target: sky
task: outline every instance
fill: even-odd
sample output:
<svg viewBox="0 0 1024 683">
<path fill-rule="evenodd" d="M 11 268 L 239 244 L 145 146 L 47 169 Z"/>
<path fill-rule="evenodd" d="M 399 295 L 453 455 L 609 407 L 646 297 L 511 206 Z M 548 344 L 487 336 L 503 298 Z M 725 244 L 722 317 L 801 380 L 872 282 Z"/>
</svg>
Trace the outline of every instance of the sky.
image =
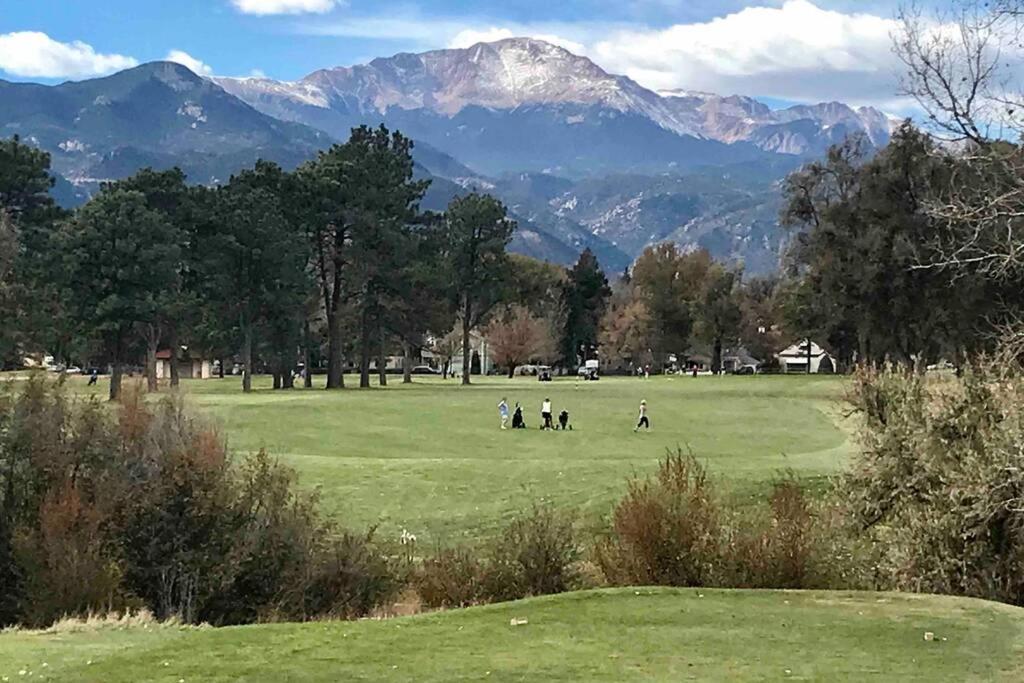
<svg viewBox="0 0 1024 683">
<path fill-rule="evenodd" d="M 540 37 L 587 56 L 609 72 L 623 74 L 654 90 L 681 89 L 754 96 L 773 103 L 839 101 L 898 110 L 906 103 L 897 97 L 900 65 L 890 49 L 898 2 L 866 0 L 510 0 L 499 1 L 463 0 L 0 0 L 0 79 L 49 83 L 101 76 L 144 62 L 165 59 L 181 62 L 199 73 L 223 76 L 262 76 L 293 81 L 319 68 L 362 63 L 381 56 L 471 45 L 475 42 L 513 36 Z"/>
</svg>

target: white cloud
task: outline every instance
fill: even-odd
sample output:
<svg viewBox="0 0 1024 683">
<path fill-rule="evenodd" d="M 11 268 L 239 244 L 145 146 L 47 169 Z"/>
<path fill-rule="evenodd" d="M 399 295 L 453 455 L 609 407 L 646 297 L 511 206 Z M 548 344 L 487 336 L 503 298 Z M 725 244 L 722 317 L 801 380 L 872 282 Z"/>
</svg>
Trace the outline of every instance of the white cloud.
<svg viewBox="0 0 1024 683">
<path fill-rule="evenodd" d="M 248 77 L 252 78 L 261 79 L 267 79 L 267 73 L 260 69 L 252 69 L 250 72 Z"/>
<path fill-rule="evenodd" d="M 233 5 L 240 11 L 247 14 L 260 15 L 300 14 L 307 13 L 316 13 L 321 14 L 329 12 L 337 6 L 343 3 L 339 0 L 232 0 Z"/>
<path fill-rule="evenodd" d="M 457 49 L 466 48 L 481 42 L 493 42 L 509 38 L 515 37 L 515 34 L 508 28 L 491 27 L 483 29 L 465 29 L 456 34 L 448 43 L 448 47 Z"/>
<path fill-rule="evenodd" d="M 894 20 L 869 14 L 825 10 L 807 0 L 787 0 L 779 7 L 751 7 L 704 23 L 682 24 L 656 30 L 623 29 L 594 44 L 591 54 L 604 68 L 628 75 L 647 87 L 657 89 L 684 88 L 729 94 L 739 93 L 799 100 L 841 100 L 857 102 L 880 102 L 892 99 L 896 93 L 899 64 L 892 51 L 891 35 L 899 28 Z"/>
<path fill-rule="evenodd" d="M 212 76 L 214 72 L 212 68 L 207 64 L 185 52 L 180 50 L 171 50 L 164 59 L 167 61 L 183 65 L 198 75 L 205 76 Z"/>
<path fill-rule="evenodd" d="M 139 63 L 134 58 L 116 54 L 99 54 L 91 45 L 78 41 L 63 43 L 53 40 L 46 33 L 26 31 L 0 34 L 0 70 L 19 77 L 56 78 L 80 78 L 104 75 L 135 66 Z"/>
</svg>

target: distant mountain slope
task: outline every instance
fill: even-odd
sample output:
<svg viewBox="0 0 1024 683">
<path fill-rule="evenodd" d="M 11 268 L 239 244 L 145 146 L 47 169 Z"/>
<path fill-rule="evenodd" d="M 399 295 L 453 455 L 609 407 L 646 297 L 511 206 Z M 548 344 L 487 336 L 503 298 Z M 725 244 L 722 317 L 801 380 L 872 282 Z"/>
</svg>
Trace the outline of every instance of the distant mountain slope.
<svg viewBox="0 0 1024 683">
<path fill-rule="evenodd" d="M 51 153 L 55 171 L 75 184 L 87 184 L 123 176 L 142 166 L 180 165 L 195 182 L 210 183 L 224 180 L 232 172 L 263 157 L 292 167 L 329 143 L 330 137 L 321 131 L 265 115 L 182 66 L 160 62 L 141 66 L 106 78 L 48 86 L 0 81 L 0 137 L 18 134 Z"/>
<path fill-rule="evenodd" d="M 749 142 L 766 151 L 795 155 L 815 155 L 823 153 L 827 148 L 854 133 L 862 133 L 877 147 L 885 146 L 890 136 L 892 121 L 880 111 L 866 107 L 855 108 L 836 102 L 811 105 L 799 105 L 779 110 L 773 110 L 753 98 L 736 95 L 725 97 L 713 94 L 682 91 L 662 91 L 662 95 L 678 117 L 684 120 L 710 138 L 727 143 Z"/>
</svg>

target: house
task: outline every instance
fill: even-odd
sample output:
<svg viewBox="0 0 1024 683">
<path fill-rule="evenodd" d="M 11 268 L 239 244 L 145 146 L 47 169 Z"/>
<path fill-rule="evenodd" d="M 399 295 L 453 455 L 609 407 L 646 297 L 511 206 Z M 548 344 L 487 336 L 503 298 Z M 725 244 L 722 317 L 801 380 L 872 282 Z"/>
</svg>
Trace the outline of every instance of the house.
<svg viewBox="0 0 1024 683">
<path fill-rule="evenodd" d="M 761 361 L 753 357 L 744 346 L 724 350 L 722 356 L 722 370 L 727 373 L 734 373 L 749 368 L 748 373 L 752 372 L 756 372 L 761 365 Z"/>
<path fill-rule="evenodd" d="M 177 363 L 179 378 L 184 379 L 210 379 L 213 375 L 213 369 L 211 361 L 200 356 L 190 354 L 186 348 L 179 355 Z M 158 379 L 170 379 L 171 373 L 172 353 L 170 349 L 157 351 L 156 358 L 156 373 Z"/>
<path fill-rule="evenodd" d="M 494 368 L 494 364 L 490 354 L 490 344 L 482 332 L 475 329 L 470 332 L 471 370 L 471 374 L 478 374 L 489 375 Z M 462 365 L 461 349 L 453 363 L 455 373 L 461 375 Z"/>
<path fill-rule="evenodd" d="M 750 368 L 755 373 L 762 363 L 751 356 L 744 346 L 734 348 L 726 348 L 722 350 L 721 365 L 721 371 L 725 373 L 733 373 L 745 368 Z M 686 371 L 711 372 L 713 364 L 713 351 L 703 347 L 690 347 L 682 357 L 684 361 L 680 369 Z"/>
<path fill-rule="evenodd" d="M 708 350 L 701 348 L 691 347 L 682 355 L 683 361 L 681 364 L 677 364 L 681 370 L 690 371 L 695 368 L 701 372 L 710 372 L 712 363 L 712 356 Z"/>
<path fill-rule="evenodd" d="M 790 374 L 830 374 L 835 372 L 836 365 L 834 359 L 819 345 L 809 339 L 805 339 L 781 351 L 776 355 L 783 373 Z"/>
</svg>

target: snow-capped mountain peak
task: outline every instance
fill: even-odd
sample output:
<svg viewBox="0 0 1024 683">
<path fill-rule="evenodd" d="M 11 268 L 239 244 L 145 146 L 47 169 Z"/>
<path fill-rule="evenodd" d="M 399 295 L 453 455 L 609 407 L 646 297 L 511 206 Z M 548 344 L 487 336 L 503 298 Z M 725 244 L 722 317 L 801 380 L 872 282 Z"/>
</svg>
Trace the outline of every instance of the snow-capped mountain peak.
<svg viewBox="0 0 1024 683">
<path fill-rule="evenodd" d="M 382 118 L 394 112 L 422 112 L 450 118 L 471 107 L 510 112 L 525 107 L 569 108 L 561 118 L 568 125 L 578 125 L 602 111 L 640 116 L 675 134 L 730 143 L 749 142 L 767 151 L 797 154 L 815 152 L 853 132 L 864 132 L 876 146 L 886 143 L 893 125 L 883 112 L 867 107 L 855 109 L 838 102 L 796 106 L 775 111 L 754 98 L 740 95 L 723 96 L 711 93 L 685 90 L 651 91 L 627 77 L 608 73 L 590 59 L 553 44 L 532 38 L 510 38 L 463 48 L 436 50 L 419 54 L 403 53 L 359 65 L 322 69 L 296 82 L 279 82 L 266 79 L 214 79 L 220 86 L 263 112 L 323 128 L 339 127 L 354 118 Z"/>
</svg>

